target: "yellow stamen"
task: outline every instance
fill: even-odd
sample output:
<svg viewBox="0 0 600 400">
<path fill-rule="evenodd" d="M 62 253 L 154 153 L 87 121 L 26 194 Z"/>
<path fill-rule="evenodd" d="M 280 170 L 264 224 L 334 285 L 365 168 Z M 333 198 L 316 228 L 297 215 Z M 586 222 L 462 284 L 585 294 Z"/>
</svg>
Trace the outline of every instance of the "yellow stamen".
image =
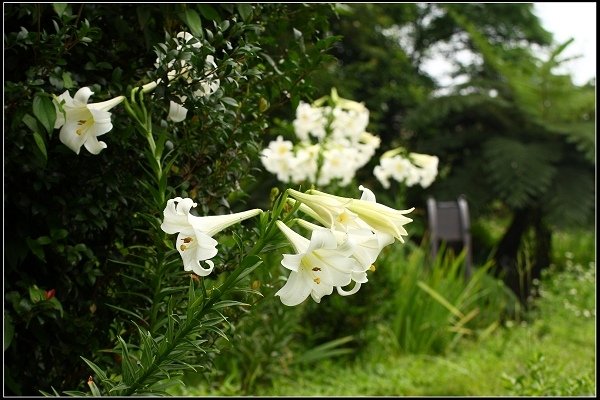
<svg viewBox="0 0 600 400">
<path fill-rule="evenodd" d="M 281 146 L 277 148 L 277 151 L 278 155 L 282 156 L 287 154 L 289 152 L 287 148 L 282 146 Z"/>
<path fill-rule="evenodd" d="M 344 212 L 337 217 L 338 222 L 342 223 L 343 224 L 350 220 L 350 217 L 348 213 Z"/>
<path fill-rule="evenodd" d="M 313 279 L 314 282 L 318 284 L 320 284 L 320 279 L 321 278 L 317 277 Z"/>
<path fill-rule="evenodd" d="M 78 135 L 82 135 L 88 128 L 92 126 L 94 122 L 92 118 L 91 118 L 87 120 L 78 120 L 77 124 L 81 126 L 81 127 L 76 130 L 76 132 Z"/>
<path fill-rule="evenodd" d="M 373 263 L 369 268 L 369 270 L 374 272 L 376 269 L 375 265 Z"/>
<path fill-rule="evenodd" d="M 183 251 L 185 251 L 187 248 L 187 246 L 183 244 L 180 246 L 180 250 Z"/>
</svg>

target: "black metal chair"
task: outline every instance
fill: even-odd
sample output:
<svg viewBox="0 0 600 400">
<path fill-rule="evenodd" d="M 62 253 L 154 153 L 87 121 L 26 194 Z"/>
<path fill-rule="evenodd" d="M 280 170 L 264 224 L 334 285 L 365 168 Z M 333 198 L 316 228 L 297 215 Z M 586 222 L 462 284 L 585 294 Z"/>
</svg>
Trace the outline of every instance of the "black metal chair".
<svg viewBox="0 0 600 400">
<path fill-rule="evenodd" d="M 472 263 L 472 247 L 470 229 L 470 221 L 468 204 L 464 195 L 460 195 L 455 201 L 438 201 L 431 197 L 427 197 L 428 224 L 430 235 L 430 252 L 432 259 L 436 257 L 442 243 L 451 248 L 459 252 L 465 249 L 465 274 L 467 278 L 471 275 Z"/>
</svg>

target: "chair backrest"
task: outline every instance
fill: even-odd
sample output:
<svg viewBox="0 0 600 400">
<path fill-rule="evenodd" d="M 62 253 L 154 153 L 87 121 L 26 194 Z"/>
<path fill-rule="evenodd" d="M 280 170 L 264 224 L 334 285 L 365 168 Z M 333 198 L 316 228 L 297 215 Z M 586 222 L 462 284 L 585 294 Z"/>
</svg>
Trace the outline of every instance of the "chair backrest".
<svg viewBox="0 0 600 400">
<path fill-rule="evenodd" d="M 438 252 L 440 244 L 443 242 L 450 245 L 457 243 L 462 245 L 462 249 L 466 249 L 465 260 L 465 274 L 467 277 L 471 275 L 472 261 L 472 250 L 470 230 L 470 221 L 468 204 L 465 197 L 462 195 L 453 201 L 437 201 L 430 196 L 427 200 L 428 224 L 430 236 L 430 247 L 431 257 L 435 258 Z"/>
</svg>

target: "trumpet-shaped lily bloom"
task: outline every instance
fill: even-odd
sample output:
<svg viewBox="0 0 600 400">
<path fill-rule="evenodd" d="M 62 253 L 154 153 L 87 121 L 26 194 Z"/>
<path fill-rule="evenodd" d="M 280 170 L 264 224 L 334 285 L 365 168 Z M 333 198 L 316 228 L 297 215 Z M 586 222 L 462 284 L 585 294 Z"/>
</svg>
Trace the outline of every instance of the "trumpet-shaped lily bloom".
<svg viewBox="0 0 600 400">
<path fill-rule="evenodd" d="M 347 241 L 352 245 L 352 252 L 351 256 L 358 261 L 359 269 L 362 272 L 368 270 L 373 263 L 374 263 L 382 249 L 376 236 L 370 229 L 367 228 L 363 229 L 350 229 L 346 232 L 342 232 L 337 230 L 332 230 L 333 234 L 340 245 Z M 315 231 L 323 228 L 323 227 L 299 218 L 296 220 L 299 225 L 311 231 Z"/>
<path fill-rule="evenodd" d="M 161 225 L 162 230 L 170 234 L 179 233 L 176 243 L 176 247 L 182 258 L 185 271 L 191 271 L 200 276 L 206 276 L 212 272 L 214 264 L 211 260 L 218 252 L 216 246 L 218 242 L 211 236 L 230 226 L 261 213 L 260 208 L 237 213 L 225 215 L 200 217 L 191 214 L 190 209 L 197 206 L 193 199 L 177 197 L 168 201 L 164 213 L 164 219 Z M 206 263 L 208 267 L 203 267 L 202 262 Z"/>
<path fill-rule="evenodd" d="M 409 235 L 403 226 L 413 220 L 404 215 L 413 211 L 414 207 L 407 210 L 397 210 L 376 202 L 376 198 L 373 192 L 360 184 L 359 188 L 363 193 L 360 199 L 351 199 L 346 206 L 348 210 L 356 214 L 361 220 L 365 222 L 375 230 L 392 236 L 403 243 L 404 241 L 403 236 Z M 342 201 L 346 198 L 336 196 L 315 190 L 308 191 L 314 195 L 341 199 L 337 201 Z"/>
<path fill-rule="evenodd" d="M 307 194 L 289 189 L 290 196 L 305 204 L 312 214 L 320 222 L 329 227 L 342 227 L 346 229 L 351 226 L 363 227 L 366 223 L 379 237 L 381 242 L 391 243 L 394 237 L 404 243 L 403 236 L 409 235 L 403 226 L 413 220 L 403 215 L 414 211 L 414 207 L 407 210 L 397 210 L 376 202 L 374 193 L 361 185 L 359 189 L 363 192 L 361 199 L 354 199 L 337 196 L 315 190 L 309 190 Z"/>
<path fill-rule="evenodd" d="M 309 240 L 298 234 L 282 222 L 277 220 L 277 225 L 290 242 L 296 251 L 296 254 L 284 254 L 282 264 L 286 268 L 290 269 L 291 273 L 286 283 L 276 294 L 285 305 L 291 306 L 300 305 L 310 294 L 314 301 L 319 302 L 323 296 L 331 294 L 334 287 L 344 287 L 352 282 L 351 273 L 360 268 L 357 261 L 351 257 L 353 250 L 351 244 L 347 241 L 340 245 L 331 230 L 323 228 L 314 230 Z"/>
<path fill-rule="evenodd" d="M 293 189 L 288 189 L 289 195 L 302 203 L 312 211 L 313 216 L 320 222 L 329 227 L 339 226 L 340 224 L 345 225 L 344 223 L 356 217 L 354 213 L 349 213 L 346 207 L 352 200 L 351 199 L 327 195 L 318 195 L 300 192 Z"/>
<path fill-rule="evenodd" d="M 350 291 L 346 291 L 340 286 L 336 287 L 338 293 L 345 296 L 353 294 L 357 292 L 362 284 L 368 282 L 366 271 L 370 269 L 380 253 L 383 247 L 378 239 L 377 235 L 367 228 L 363 229 L 350 229 L 347 233 L 335 230 L 331 230 L 341 246 L 346 241 L 351 245 L 352 249 L 351 257 L 357 261 L 356 268 L 351 274 L 351 280 L 355 282 L 354 288 Z M 322 227 L 302 219 L 296 219 L 299 225 L 312 231 L 322 229 Z"/>
<path fill-rule="evenodd" d="M 108 110 L 122 102 L 126 98 L 123 96 L 119 96 L 110 100 L 98 103 L 92 103 L 88 104 L 88 100 L 93 93 L 88 87 L 83 87 L 78 90 L 72 99 L 68 91 L 55 98 L 54 102 L 56 110 L 56 116 L 55 129 L 61 128 L 59 137 L 62 143 L 78 154 L 82 145 L 92 154 L 98 154 L 107 146 L 105 142 L 98 141 L 97 137 L 106 133 L 112 129 L 111 114 Z"/>
</svg>

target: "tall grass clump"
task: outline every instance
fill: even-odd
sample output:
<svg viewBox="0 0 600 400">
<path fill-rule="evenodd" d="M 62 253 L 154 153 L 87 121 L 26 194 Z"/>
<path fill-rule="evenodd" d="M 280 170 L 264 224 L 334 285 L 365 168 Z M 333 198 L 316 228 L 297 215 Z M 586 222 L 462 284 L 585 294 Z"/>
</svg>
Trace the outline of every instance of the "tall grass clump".
<svg viewBox="0 0 600 400">
<path fill-rule="evenodd" d="M 388 337 L 392 336 L 395 342 L 392 346 L 401 353 L 422 354 L 438 354 L 446 352 L 455 346 L 461 338 L 485 336 L 499 326 L 499 322 L 504 316 L 513 315 L 518 310 L 516 299 L 503 283 L 488 274 L 490 263 L 477 267 L 472 275 L 466 280 L 464 269 L 464 253 L 455 255 L 451 252 L 440 251 L 435 259 L 430 260 L 427 247 L 423 244 L 404 247 L 387 253 L 375 275 L 380 287 L 384 285 L 385 295 L 376 310 L 376 319 L 379 326 L 376 330 L 387 332 Z"/>
</svg>

